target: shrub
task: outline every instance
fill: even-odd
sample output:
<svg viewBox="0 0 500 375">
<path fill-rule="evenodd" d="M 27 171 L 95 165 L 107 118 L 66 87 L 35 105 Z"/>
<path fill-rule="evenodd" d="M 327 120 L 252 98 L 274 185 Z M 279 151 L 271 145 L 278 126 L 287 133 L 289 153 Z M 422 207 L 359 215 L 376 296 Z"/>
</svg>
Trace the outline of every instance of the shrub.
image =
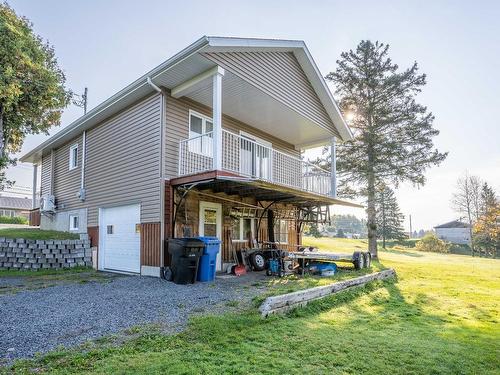
<svg viewBox="0 0 500 375">
<path fill-rule="evenodd" d="M 442 253 L 449 253 L 450 249 L 450 244 L 440 239 L 433 233 L 427 233 L 421 240 L 417 242 L 415 248 L 419 251 L 433 252 Z"/>
<path fill-rule="evenodd" d="M 3 224 L 28 224 L 28 219 L 24 217 L 16 216 L 17 217 L 0 216 L 0 223 Z"/>
</svg>

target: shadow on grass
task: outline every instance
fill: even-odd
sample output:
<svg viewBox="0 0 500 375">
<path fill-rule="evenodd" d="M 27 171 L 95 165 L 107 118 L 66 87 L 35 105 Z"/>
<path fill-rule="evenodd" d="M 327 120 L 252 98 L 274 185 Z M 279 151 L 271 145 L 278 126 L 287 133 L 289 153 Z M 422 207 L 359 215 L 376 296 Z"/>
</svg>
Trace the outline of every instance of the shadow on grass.
<svg viewBox="0 0 500 375">
<path fill-rule="evenodd" d="M 387 249 L 379 248 L 379 251 L 390 253 L 407 256 L 412 257 L 422 257 L 425 255 L 418 253 L 402 250 L 393 249 L 385 248 Z"/>
<path fill-rule="evenodd" d="M 173 336 L 165 336 L 156 332 L 148 332 L 117 347 L 102 347 L 98 345 L 86 350 L 73 350 L 53 353 L 41 359 L 17 363 L 17 371 L 36 369 L 44 371 L 76 372 L 98 370 L 103 373 L 272 373 L 322 373 L 419 374 L 494 373 L 499 364 L 495 351 L 494 335 L 470 326 L 453 324 L 453 318 L 430 313 L 429 306 L 435 301 L 424 293 L 416 294 L 413 304 L 409 302 L 400 290 L 397 279 L 375 282 L 313 302 L 304 308 L 295 310 L 286 315 L 262 319 L 255 308 L 242 313 L 195 317 L 184 332 Z"/>
</svg>

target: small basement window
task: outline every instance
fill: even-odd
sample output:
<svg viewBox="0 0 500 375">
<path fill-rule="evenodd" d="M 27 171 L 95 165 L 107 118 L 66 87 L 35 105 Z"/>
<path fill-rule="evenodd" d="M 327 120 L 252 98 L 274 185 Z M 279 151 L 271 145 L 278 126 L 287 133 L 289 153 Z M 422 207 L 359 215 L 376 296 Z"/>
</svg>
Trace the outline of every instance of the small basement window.
<svg viewBox="0 0 500 375">
<path fill-rule="evenodd" d="M 69 170 L 75 169 L 77 167 L 78 163 L 78 144 L 75 144 L 70 147 L 69 164 Z"/>
<path fill-rule="evenodd" d="M 75 215 L 70 215 L 69 217 L 70 221 L 69 225 L 69 229 L 73 231 L 78 230 L 79 230 L 79 216 Z"/>
</svg>

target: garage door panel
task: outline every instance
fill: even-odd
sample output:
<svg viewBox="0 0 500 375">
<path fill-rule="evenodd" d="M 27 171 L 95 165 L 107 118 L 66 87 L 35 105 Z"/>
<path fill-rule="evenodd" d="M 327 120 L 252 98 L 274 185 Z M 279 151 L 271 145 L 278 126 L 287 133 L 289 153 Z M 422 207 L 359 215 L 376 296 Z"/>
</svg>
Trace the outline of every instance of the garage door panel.
<svg viewBox="0 0 500 375">
<path fill-rule="evenodd" d="M 136 225 L 140 223 L 140 205 L 130 205 L 118 207 L 103 208 L 101 218 L 102 218 L 101 229 L 103 236 L 102 242 L 103 250 L 103 263 L 102 267 L 105 269 L 128 272 L 140 273 L 140 235 L 136 230 Z"/>
</svg>

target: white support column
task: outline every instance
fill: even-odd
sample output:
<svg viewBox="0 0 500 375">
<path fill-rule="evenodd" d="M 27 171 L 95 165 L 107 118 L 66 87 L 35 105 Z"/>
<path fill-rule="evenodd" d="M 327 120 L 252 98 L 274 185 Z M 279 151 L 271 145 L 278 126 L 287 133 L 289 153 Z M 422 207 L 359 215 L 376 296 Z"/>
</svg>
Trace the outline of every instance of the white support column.
<svg viewBox="0 0 500 375">
<path fill-rule="evenodd" d="M 337 189 L 336 168 L 336 139 L 334 136 L 331 140 L 331 196 L 334 198 L 338 197 L 337 196 Z"/>
<path fill-rule="evenodd" d="M 221 69 L 216 72 L 213 76 L 213 106 L 212 104 L 213 112 L 213 163 L 214 161 L 213 170 L 222 170 L 222 101 L 222 76 L 224 75 L 224 71 Z"/>
<path fill-rule="evenodd" d="M 37 164 L 33 164 L 33 175 L 32 194 L 32 209 L 38 208 L 37 207 L 37 193 L 36 195 L 37 187 L 37 182 L 38 166 Z"/>
</svg>

